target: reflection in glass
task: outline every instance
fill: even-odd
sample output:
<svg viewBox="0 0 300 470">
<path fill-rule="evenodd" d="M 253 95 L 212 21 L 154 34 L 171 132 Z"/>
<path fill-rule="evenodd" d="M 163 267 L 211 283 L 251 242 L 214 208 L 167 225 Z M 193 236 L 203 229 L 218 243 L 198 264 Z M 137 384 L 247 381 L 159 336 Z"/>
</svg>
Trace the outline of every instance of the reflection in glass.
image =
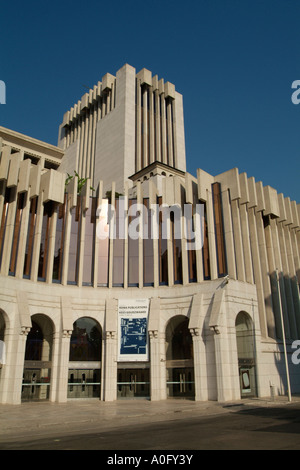
<svg viewBox="0 0 300 470">
<path fill-rule="evenodd" d="M 168 323 L 166 331 L 166 360 L 172 360 L 193 359 L 193 346 L 192 337 L 188 327 L 189 319 L 185 317 L 181 316 L 176 316 Z"/>
<path fill-rule="evenodd" d="M 83 285 L 92 285 L 93 281 L 94 256 L 95 234 L 95 222 L 96 208 L 97 202 L 96 198 L 90 198 L 89 204 L 89 208 L 85 212 L 84 216 L 85 220 L 85 227 L 84 250 L 83 273 L 83 277 L 82 281 Z"/>
<path fill-rule="evenodd" d="M 168 257 L 167 240 L 163 235 L 162 231 L 163 232 L 162 228 L 163 218 L 162 211 L 159 211 L 159 281 L 161 285 L 167 284 L 168 282 Z M 160 207 L 162 203 L 162 198 L 158 196 L 158 203 Z"/>
<path fill-rule="evenodd" d="M 113 286 L 123 286 L 124 282 L 124 237 L 120 239 L 120 235 L 124 232 L 124 216 L 119 208 L 121 207 L 119 199 L 116 199 L 115 208 L 115 237 L 113 241 Z"/>
<path fill-rule="evenodd" d="M 77 320 L 74 324 L 73 332 L 71 337 L 70 348 L 70 361 L 101 361 L 102 342 L 102 338 L 101 329 L 97 322 L 90 318 L 85 317 Z"/>
<path fill-rule="evenodd" d="M 45 280 L 46 276 L 47 262 L 48 257 L 49 241 L 50 225 L 51 219 L 53 212 L 53 204 L 50 200 L 50 202 L 44 204 L 44 212 L 43 217 L 42 230 L 40 244 L 39 262 L 38 271 L 38 276 L 39 280 Z"/>
<path fill-rule="evenodd" d="M 77 198 L 77 206 L 71 209 L 71 231 L 70 238 L 69 255 L 68 278 L 68 284 L 77 284 L 77 277 L 79 254 L 79 244 L 80 226 L 81 220 L 80 222 L 81 208 L 81 199 L 79 195 Z"/>
<path fill-rule="evenodd" d="M 65 193 L 65 198 L 64 203 L 59 205 L 57 209 L 57 219 L 55 239 L 54 253 L 53 270 L 53 280 L 61 281 L 62 269 L 62 264 L 64 248 L 64 235 L 65 231 L 66 209 L 66 199 L 67 195 Z"/>
<path fill-rule="evenodd" d="M 108 212 L 108 199 L 102 199 L 101 210 L 99 214 L 99 218 L 97 222 L 99 225 L 97 231 L 99 228 L 101 236 L 100 237 L 98 233 L 98 241 L 97 239 L 98 247 L 98 276 L 97 280 L 98 286 L 108 286 L 108 277 L 109 255 L 109 235 Z"/>
</svg>

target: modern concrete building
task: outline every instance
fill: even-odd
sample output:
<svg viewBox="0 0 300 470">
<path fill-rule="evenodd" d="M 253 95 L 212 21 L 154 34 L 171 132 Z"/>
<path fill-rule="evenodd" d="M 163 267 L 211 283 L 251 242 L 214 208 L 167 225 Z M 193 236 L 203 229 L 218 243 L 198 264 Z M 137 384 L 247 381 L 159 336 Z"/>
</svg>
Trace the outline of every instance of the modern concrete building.
<svg viewBox="0 0 300 470">
<path fill-rule="evenodd" d="M 126 65 L 113 76 L 108 74 L 63 116 L 57 148 L 0 126 L 0 403 L 47 399 L 56 402 L 87 398 L 106 400 L 144 398 L 159 400 L 174 397 L 226 401 L 252 396 L 269 396 L 271 388 L 277 394 L 286 394 L 288 385 L 284 349 L 286 343 L 291 393 L 300 393 L 300 366 L 292 361 L 293 342 L 300 338 L 299 263 L 300 205 L 234 168 L 218 175 L 211 175 L 200 169 L 193 175 L 186 172 L 183 101 L 175 86 L 144 69 L 138 73 L 133 67 Z"/>
</svg>

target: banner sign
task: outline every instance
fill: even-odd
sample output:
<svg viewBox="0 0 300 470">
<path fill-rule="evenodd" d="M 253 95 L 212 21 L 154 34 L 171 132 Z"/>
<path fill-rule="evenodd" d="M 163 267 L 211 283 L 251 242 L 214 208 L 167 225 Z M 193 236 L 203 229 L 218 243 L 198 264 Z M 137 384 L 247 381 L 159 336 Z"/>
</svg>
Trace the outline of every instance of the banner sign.
<svg viewBox="0 0 300 470">
<path fill-rule="evenodd" d="M 120 299 L 118 302 L 118 361 L 149 361 L 148 346 L 148 334 L 147 327 L 148 321 L 149 299 Z"/>
</svg>

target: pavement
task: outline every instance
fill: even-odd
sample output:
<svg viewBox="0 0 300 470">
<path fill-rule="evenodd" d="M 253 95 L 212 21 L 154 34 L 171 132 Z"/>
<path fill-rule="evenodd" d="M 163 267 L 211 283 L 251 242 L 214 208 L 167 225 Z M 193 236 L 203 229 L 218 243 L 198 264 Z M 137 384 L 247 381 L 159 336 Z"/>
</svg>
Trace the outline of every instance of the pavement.
<svg viewBox="0 0 300 470">
<path fill-rule="evenodd" d="M 223 403 L 213 401 L 205 402 L 198 402 L 187 400 L 170 399 L 165 401 L 154 402 L 146 400 L 122 400 L 114 402 L 105 402 L 97 400 L 71 400 L 66 403 L 34 402 L 15 405 L 0 404 L 0 443 L 16 441 L 26 438 L 43 438 L 58 435 L 64 435 L 85 434 L 98 431 L 112 430 L 136 424 L 155 423 L 171 421 L 194 417 L 206 417 L 220 415 L 251 408 L 287 406 L 294 404 L 300 405 L 300 396 L 293 396 L 290 402 L 286 396 L 272 398 L 252 398 Z"/>
</svg>

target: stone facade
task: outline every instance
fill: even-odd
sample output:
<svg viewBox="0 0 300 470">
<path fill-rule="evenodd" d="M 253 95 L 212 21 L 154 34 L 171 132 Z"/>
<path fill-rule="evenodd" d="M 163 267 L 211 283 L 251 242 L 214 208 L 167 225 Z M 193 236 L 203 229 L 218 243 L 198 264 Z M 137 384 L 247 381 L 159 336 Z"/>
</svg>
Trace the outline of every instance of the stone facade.
<svg viewBox="0 0 300 470">
<path fill-rule="evenodd" d="M 292 393 L 300 392 L 300 366 L 291 362 L 292 344 L 300 335 L 299 272 L 299 204 L 235 168 L 214 176 L 199 169 L 196 176 L 186 172 L 185 159 L 182 97 L 171 83 L 160 80 L 145 68 L 137 74 L 132 66 L 125 65 L 115 76 L 108 74 L 65 115 L 59 133 L 59 146 L 55 147 L 0 127 L 0 343 L 0 403 L 47 399 L 58 403 L 77 398 L 96 398 L 108 401 L 125 398 L 141 397 L 158 400 L 174 397 L 227 401 L 250 395 L 269 396 L 271 384 L 278 394 L 285 394 L 287 386 L 282 337 L 286 337 Z M 133 313 L 134 305 L 147 300 L 146 331 L 142 329 L 143 319 Z M 120 301 L 127 303 L 130 311 L 121 326 Z M 196 245 L 193 235 L 199 222 L 201 243 Z M 125 350 L 136 351 L 131 355 L 121 354 L 121 339 Z M 99 226 L 109 234 L 108 238 L 99 237 Z M 130 236 L 132 226 L 136 227 L 137 240 Z M 177 221 L 182 230 L 180 237 L 176 237 Z M 164 222 L 169 229 L 168 236 L 163 236 Z M 176 210 L 191 217 L 176 217 Z M 74 169 L 78 175 L 67 179 Z M 163 208 L 172 208 L 164 216 Z"/>
</svg>

